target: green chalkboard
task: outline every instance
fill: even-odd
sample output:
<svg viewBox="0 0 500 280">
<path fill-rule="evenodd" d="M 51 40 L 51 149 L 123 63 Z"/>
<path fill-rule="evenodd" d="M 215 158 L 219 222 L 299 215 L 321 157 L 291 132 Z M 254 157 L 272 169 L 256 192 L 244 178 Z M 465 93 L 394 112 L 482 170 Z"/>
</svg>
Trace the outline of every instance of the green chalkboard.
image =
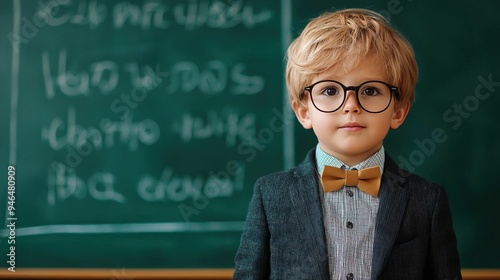
<svg viewBox="0 0 500 280">
<path fill-rule="evenodd" d="M 385 145 L 388 152 L 404 167 L 444 185 L 449 193 L 463 266 L 469 268 L 500 267 L 499 224 L 495 215 L 500 209 L 495 200 L 500 194 L 498 183 L 488 177 L 498 167 L 500 130 L 492 114 L 498 103 L 500 25 L 494 20 L 500 5 L 493 1 L 445 4 L 428 1 L 316 1 L 223 1 L 201 0 L 181 1 L 14 0 L 0 2 L 0 170 L 6 187 L 9 166 L 15 167 L 15 193 L 8 193 L 8 187 L 0 188 L 0 203 L 6 224 L 0 231 L 0 266 L 8 266 L 12 235 L 8 224 L 15 224 L 15 261 L 17 267 L 144 268 L 231 268 L 255 180 L 264 174 L 292 167 L 316 144 L 314 135 L 299 126 L 287 108 L 284 84 L 284 54 L 288 44 L 311 18 L 328 9 L 362 7 L 379 11 L 407 36 L 415 48 L 420 71 L 416 102 L 403 128 L 390 133 Z M 445 142 L 432 141 L 436 129 L 446 135 Z"/>
<path fill-rule="evenodd" d="M 0 3 L 2 72 L 2 143 L 2 169 L 7 175 L 7 164 L 16 168 L 15 212 L 6 218 L 17 217 L 15 247 L 17 266 L 25 267 L 231 267 L 240 236 L 253 183 L 262 174 L 284 168 L 283 135 L 286 120 L 283 115 L 281 12 L 280 2 L 206 1 L 14 1 Z M 7 242 L 10 231 L 2 231 L 1 262 L 4 267 L 10 247 Z M 7 190 L 2 189 L 1 202 L 5 206 Z"/>
</svg>

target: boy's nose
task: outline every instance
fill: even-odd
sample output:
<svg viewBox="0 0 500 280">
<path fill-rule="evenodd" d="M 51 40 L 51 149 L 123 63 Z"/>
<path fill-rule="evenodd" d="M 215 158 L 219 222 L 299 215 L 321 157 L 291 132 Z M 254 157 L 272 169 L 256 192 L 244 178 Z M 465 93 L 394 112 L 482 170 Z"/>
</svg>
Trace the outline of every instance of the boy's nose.
<svg viewBox="0 0 500 280">
<path fill-rule="evenodd" d="M 356 96 L 356 92 L 352 90 L 348 90 L 346 93 L 346 98 L 343 107 L 343 112 L 346 113 L 353 112 L 351 113 L 356 113 L 360 112 L 360 107 L 357 100 Z M 353 94 L 348 94 L 351 93 Z"/>
</svg>

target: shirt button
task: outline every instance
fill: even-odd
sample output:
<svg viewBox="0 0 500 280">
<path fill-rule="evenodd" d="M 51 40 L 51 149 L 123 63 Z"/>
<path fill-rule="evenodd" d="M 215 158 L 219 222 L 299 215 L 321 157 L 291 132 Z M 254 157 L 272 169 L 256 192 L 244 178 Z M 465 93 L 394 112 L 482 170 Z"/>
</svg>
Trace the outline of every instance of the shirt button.
<svg viewBox="0 0 500 280">
<path fill-rule="evenodd" d="M 354 194 L 353 193 L 351 190 L 346 190 L 347 194 L 349 197 L 353 197 Z"/>
<path fill-rule="evenodd" d="M 346 279 L 349 280 L 353 280 L 354 278 L 354 277 L 353 273 L 349 273 L 346 275 Z"/>
<path fill-rule="evenodd" d="M 354 228 L 353 227 L 353 223 L 349 221 L 347 223 L 347 227 L 350 229 Z"/>
</svg>

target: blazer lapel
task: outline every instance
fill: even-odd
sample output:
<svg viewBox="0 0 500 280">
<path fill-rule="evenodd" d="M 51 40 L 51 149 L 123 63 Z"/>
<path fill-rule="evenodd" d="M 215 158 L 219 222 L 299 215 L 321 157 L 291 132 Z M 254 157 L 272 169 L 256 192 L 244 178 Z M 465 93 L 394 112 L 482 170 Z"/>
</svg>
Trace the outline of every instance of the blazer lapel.
<svg viewBox="0 0 500 280">
<path fill-rule="evenodd" d="M 328 256 L 327 251 L 322 209 L 319 193 L 318 177 L 314 154 L 314 150 L 309 152 L 305 161 L 299 165 L 295 172 L 296 182 L 290 189 L 290 199 L 294 207 L 294 215 L 300 222 L 301 227 L 300 232 L 303 233 L 302 239 L 306 248 L 311 249 L 311 251 L 303 252 L 306 259 L 310 259 L 309 264 L 318 267 L 309 267 L 314 271 L 319 272 L 320 279 L 329 279 Z"/>
<path fill-rule="evenodd" d="M 402 186 L 405 181 L 405 171 L 399 169 L 395 162 L 386 153 L 384 171 L 379 196 L 379 207 L 376 221 L 374 243 L 372 265 L 372 279 L 377 279 L 381 272 L 386 262 L 394 244 L 407 203 L 408 199 L 407 190 Z"/>
</svg>

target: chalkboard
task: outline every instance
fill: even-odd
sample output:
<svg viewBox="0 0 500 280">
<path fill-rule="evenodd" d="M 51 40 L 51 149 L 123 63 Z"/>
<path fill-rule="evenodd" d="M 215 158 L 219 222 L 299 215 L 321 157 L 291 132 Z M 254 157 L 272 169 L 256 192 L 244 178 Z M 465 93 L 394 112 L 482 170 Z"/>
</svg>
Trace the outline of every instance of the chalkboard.
<svg viewBox="0 0 500 280">
<path fill-rule="evenodd" d="M 500 224 L 495 216 L 500 210 L 494 199 L 500 195 L 498 183 L 485 178 L 497 168 L 499 128 L 492 115 L 498 101 L 498 37 L 500 25 L 494 19 L 500 5 L 493 1 L 446 4 L 427 1 L 336 1 L 281 1 L 224 1 L 198 0 L 182 1 L 14 0 L 0 2 L 0 82 L 1 86 L 0 105 L 0 168 L 5 176 L 2 182 L 15 182 L 15 193 L 1 188 L 0 201 L 5 218 L 5 227 L 0 232 L 0 266 L 8 266 L 13 238 L 16 267 L 118 268 L 232 268 L 254 181 L 262 175 L 295 166 L 315 144 L 314 134 L 300 127 L 287 107 L 283 67 L 286 47 L 310 19 L 325 10 L 357 6 L 374 9 L 385 15 L 414 45 L 420 70 L 416 102 L 403 128 L 390 134 L 385 144 L 387 151 L 404 167 L 444 185 L 449 193 L 463 267 L 500 267 L 500 245 L 496 238 L 500 232 Z M 446 140 L 438 143 L 432 138 L 436 130 L 446 133 Z M 13 224 L 16 228 L 14 237 L 8 226 Z M 15 174 L 8 178 L 9 165 Z"/>
<path fill-rule="evenodd" d="M 2 56 L 2 135 L 10 135 L 2 139 L 2 170 L 7 171 L 7 163 L 15 167 L 15 215 L 5 217 L 16 218 L 15 253 L 19 267 L 231 267 L 240 236 L 253 183 L 262 174 L 284 168 L 283 132 L 288 122 L 283 112 L 283 46 L 281 40 L 281 7 L 278 2 L 206 1 L 15 1 L 1 2 Z M 1 255 L 3 266 L 10 247 L 2 237 Z M 2 205 L 7 205 L 6 190 L 2 192 Z M 9 237 L 7 228 L 2 236 Z"/>
</svg>

